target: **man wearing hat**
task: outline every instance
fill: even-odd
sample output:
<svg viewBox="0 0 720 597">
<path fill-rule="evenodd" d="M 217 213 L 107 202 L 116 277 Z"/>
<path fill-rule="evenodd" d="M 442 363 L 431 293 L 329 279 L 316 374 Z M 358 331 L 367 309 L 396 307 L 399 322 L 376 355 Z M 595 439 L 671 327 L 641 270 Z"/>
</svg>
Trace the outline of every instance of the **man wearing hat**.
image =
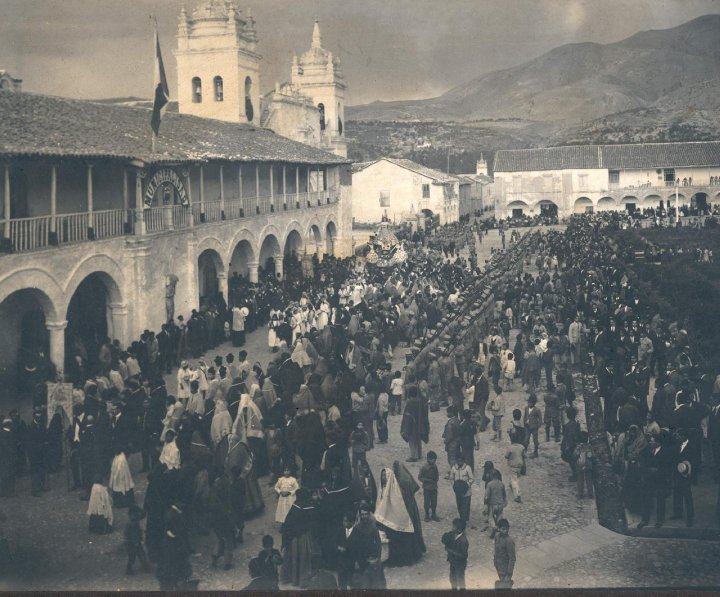
<svg viewBox="0 0 720 597">
<path fill-rule="evenodd" d="M 3 417 L 0 429 L 0 497 L 9 497 L 13 495 L 15 483 L 17 454 L 16 447 L 15 434 L 13 430 L 13 420 L 9 417 Z"/>
<path fill-rule="evenodd" d="M 673 476 L 673 515 L 670 519 L 681 519 L 683 515 L 683 509 L 685 510 L 687 527 L 692 527 L 694 519 L 694 505 L 692 493 L 692 475 L 693 469 L 691 461 L 689 441 L 683 430 L 677 430 L 675 435 L 676 439 L 676 460 L 677 464 Z"/>
</svg>

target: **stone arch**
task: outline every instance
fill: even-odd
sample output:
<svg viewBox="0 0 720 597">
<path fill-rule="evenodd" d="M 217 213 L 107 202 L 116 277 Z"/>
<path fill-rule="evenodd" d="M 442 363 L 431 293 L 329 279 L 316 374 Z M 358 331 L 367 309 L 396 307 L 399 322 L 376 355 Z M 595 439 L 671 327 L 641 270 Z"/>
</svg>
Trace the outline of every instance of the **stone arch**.
<svg viewBox="0 0 720 597">
<path fill-rule="evenodd" d="M 617 204 L 614 198 L 606 196 L 599 199 L 597 203 L 597 209 L 601 211 L 615 210 L 617 208 Z"/>
<path fill-rule="evenodd" d="M 199 303 L 200 306 L 209 301 L 214 301 L 221 290 L 220 277 L 225 275 L 223 262 L 220 253 L 216 250 L 212 248 L 208 248 L 202 251 L 198 250 L 198 265 L 197 269 L 198 281 Z"/>
<path fill-rule="evenodd" d="M 335 252 L 335 243 L 337 235 L 337 227 L 333 220 L 329 219 L 326 225 L 326 253 L 331 256 L 334 256 Z"/>
<path fill-rule="evenodd" d="M 242 228 L 235 233 L 227 248 L 224 261 L 229 264 L 232 262 L 235 249 L 241 241 L 245 241 L 249 244 L 252 251 L 252 261 L 256 260 L 260 246 L 258 240 L 258 236 L 246 228 Z"/>
<path fill-rule="evenodd" d="M 197 254 L 199 255 L 208 250 L 214 250 L 220 257 L 222 261 L 226 259 L 227 250 L 223 242 L 218 238 L 211 236 L 207 236 L 199 240 L 197 248 Z"/>
<path fill-rule="evenodd" d="M 707 209 L 709 202 L 709 194 L 703 191 L 699 191 L 690 196 L 690 206 L 698 209 L 703 210 Z"/>
<path fill-rule="evenodd" d="M 254 267 L 256 262 L 256 252 L 252 243 L 247 238 L 241 238 L 232 248 L 232 252 L 228 260 L 229 275 L 229 279 L 233 278 L 235 274 L 244 277 L 248 275 L 251 267 Z"/>
<path fill-rule="evenodd" d="M 279 271 L 278 266 L 278 261 L 282 262 L 282 250 L 278 235 L 270 231 L 264 232 L 258 254 L 259 260 L 259 266 L 268 271 L 272 268 L 276 274 Z"/>
<path fill-rule="evenodd" d="M 583 214 L 588 212 L 588 211 L 592 212 L 593 206 L 592 200 L 587 197 L 579 197 L 574 203 L 573 210 L 575 214 Z"/>
<path fill-rule="evenodd" d="M 306 238 L 306 247 L 311 254 L 318 254 L 321 252 L 322 240 L 322 236 L 320 226 L 317 222 L 313 221 L 309 226 Z"/>
<path fill-rule="evenodd" d="M 293 220 L 287 225 L 282 244 L 284 256 L 290 253 L 294 249 L 299 256 L 305 248 L 306 235 L 302 233 L 303 228 L 297 220 Z"/>
<path fill-rule="evenodd" d="M 0 303 L 16 292 L 29 289 L 44 309 L 45 315 L 49 320 L 57 321 L 64 305 L 64 296 L 62 288 L 55 279 L 47 272 L 38 268 L 33 268 L 15 271 L 0 279 Z"/>
<path fill-rule="evenodd" d="M 655 194 L 647 194 L 643 199 L 643 203 L 644 207 L 658 207 L 662 201 L 662 196 Z"/>
<path fill-rule="evenodd" d="M 103 279 L 106 284 L 110 299 L 112 303 L 121 304 L 123 301 L 122 293 L 120 289 L 124 287 L 124 275 L 118 263 L 109 256 L 101 254 L 97 254 L 89 257 L 76 266 L 70 275 L 67 283 L 65 287 L 65 297 L 67 302 L 64 306 L 66 312 L 73 295 L 82 282 L 90 275 L 97 272 L 106 275 Z"/>
<path fill-rule="evenodd" d="M 717 192 L 714 196 L 710 196 L 709 194 L 709 200 L 713 203 L 720 203 L 720 192 Z"/>
<path fill-rule="evenodd" d="M 539 211 L 540 215 L 548 217 L 558 217 L 558 205 L 554 201 L 547 199 L 543 199 L 538 201 L 534 207 L 534 211 L 537 212 Z"/>
<path fill-rule="evenodd" d="M 126 312 L 122 300 L 121 288 L 116 278 L 105 270 L 92 268 L 96 258 L 92 257 L 78 268 L 72 278 L 72 283 L 69 287 L 73 291 L 67 293 L 68 301 L 65 318 L 67 322 L 65 337 L 65 369 L 72 367 L 76 355 L 82 355 L 89 372 L 101 370 L 101 364 L 98 359 L 99 350 L 106 338 L 120 340 L 121 344 L 125 341 Z"/>
</svg>

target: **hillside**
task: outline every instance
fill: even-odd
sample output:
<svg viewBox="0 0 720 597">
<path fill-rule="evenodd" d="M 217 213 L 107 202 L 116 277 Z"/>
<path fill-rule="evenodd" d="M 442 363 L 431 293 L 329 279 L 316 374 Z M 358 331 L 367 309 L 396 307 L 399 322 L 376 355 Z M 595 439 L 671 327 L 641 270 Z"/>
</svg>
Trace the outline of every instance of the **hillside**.
<svg viewBox="0 0 720 597">
<path fill-rule="evenodd" d="M 465 121 L 515 118 L 534 121 L 577 124 L 594 120 L 613 114 L 654 106 L 662 110 L 667 102 L 676 107 L 683 99 L 685 90 L 691 89 L 694 110 L 715 109 L 720 94 L 720 15 L 705 15 L 672 29 L 645 31 L 613 44 L 582 43 L 560 46 L 537 58 L 515 67 L 485 74 L 453 89 L 437 98 L 418 101 L 396 102 L 380 102 L 347 108 L 347 120 L 414 120 Z"/>
</svg>

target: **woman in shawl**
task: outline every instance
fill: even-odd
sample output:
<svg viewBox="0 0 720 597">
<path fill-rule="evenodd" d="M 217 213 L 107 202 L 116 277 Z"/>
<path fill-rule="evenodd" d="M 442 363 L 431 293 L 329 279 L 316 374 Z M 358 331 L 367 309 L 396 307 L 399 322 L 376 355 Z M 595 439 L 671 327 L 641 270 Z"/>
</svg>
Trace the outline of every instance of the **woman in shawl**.
<svg viewBox="0 0 720 597">
<path fill-rule="evenodd" d="M 244 513 L 246 517 L 256 515 L 264 509 L 264 504 L 261 492 L 253 466 L 253 457 L 251 452 L 247 445 L 243 442 L 239 436 L 232 433 L 227 436 L 227 443 L 222 442 L 220 446 L 220 458 L 224 447 L 227 446 L 224 459 L 224 466 L 225 470 L 233 472 L 237 470 L 245 485 L 245 504 Z"/>
<path fill-rule="evenodd" d="M 227 405 L 224 400 L 217 400 L 215 408 L 215 413 L 213 416 L 210 431 L 210 436 L 213 448 L 217 448 L 223 437 L 230 433 L 232 429 L 233 423 L 232 419 L 228 411 Z"/>
<path fill-rule="evenodd" d="M 312 393 L 306 384 L 302 384 L 297 394 L 293 398 L 293 404 L 298 412 L 314 410 L 317 408 L 314 397 Z"/>
<path fill-rule="evenodd" d="M 112 506 L 112 502 L 108 490 L 99 478 L 96 478 L 95 482 L 92 486 L 90 496 L 87 513 L 89 517 L 89 532 L 96 534 L 106 534 L 112 532 L 113 517 Z"/>
<path fill-rule="evenodd" d="M 126 457 L 123 451 L 118 451 L 112 462 L 110 476 L 108 486 L 112 494 L 114 504 L 119 508 L 124 508 L 134 504 L 134 484 Z"/>
<path fill-rule="evenodd" d="M 310 492 L 305 488 L 300 488 L 296 493 L 296 500 L 288 512 L 282 527 L 282 548 L 283 554 L 282 577 L 283 582 L 301 588 L 307 588 L 309 579 L 313 572 L 313 554 L 315 550 L 313 532 L 317 525 L 318 517 L 315 507 L 312 505 Z"/>
<path fill-rule="evenodd" d="M 291 356 L 291 360 L 299 366 L 305 375 L 309 371 L 313 364 L 312 360 L 309 356 L 304 347 L 302 340 L 298 340 L 295 345 L 295 347 Z"/>
<path fill-rule="evenodd" d="M 364 502 L 374 511 L 376 506 L 377 496 L 377 487 L 376 482 L 367 461 L 361 460 L 356 465 L 353 470 L 352 487 L 353 502 L 358 503 Z"/>
<path fill-rule="evenodd" d="M 253 456 L 255 473 L 258 477 L 262 477 L 268 474 L 269 469 L 262 421 L 263 417 L 260 409 L 255 402 L 251 399 L 249 394 L 243 394 L 241 397 L 237 416 L 233 424 L 232 433 L 238 436 L 247 444 L 251 451 Z"/>
<path fill-rule="evenodd" d="M 618 440 L 625 465 L 625 474 L 623 484 L 623 497 L 626 508 L 632 513 L 640 513 L 642 508 L 644 496 L 647 490 L 642 466 L 648 446 L 644 433 L 635 425 L 631 425 L 626 434 L 622 434 Z"/>
<path fill-rule="evenodd" d="M 426 550 L 423 538 L 419 512 L 415 500 L 415 494 L 420 488 L 404 465 L 395 460 L 392 469 L 384 468 L 381 474 L 381 490 L 375 512 L 375 517 L 378 524 L 388 537 L 389 541 L 388 551 L 389 555 L 385 565 L 389 567 L 411 565 L 419 561 Z"/>
<path fill-rule="evenodd" d="M 274 384 L 271 378 L 269 376 L 264 379 L 261 387 L 262 391 L 263 400 L 266 408 L 269 413 L 277 401 L 278 398 Z"/>
</svg>

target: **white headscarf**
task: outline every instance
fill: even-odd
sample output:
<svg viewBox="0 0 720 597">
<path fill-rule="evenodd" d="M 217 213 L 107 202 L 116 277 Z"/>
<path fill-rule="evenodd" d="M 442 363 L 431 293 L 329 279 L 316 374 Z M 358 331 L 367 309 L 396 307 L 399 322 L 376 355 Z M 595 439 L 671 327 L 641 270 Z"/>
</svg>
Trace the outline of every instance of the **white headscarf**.
<svg viewBox="0 0 720 597">
<path fill-rule="evenodd" d="M 223 400 L 216 401 L 215 412 L 211 424 L 210 434 L 212 443 L 215 447 L 222 441 L 223 437 L 231 432 L 233 423 L 231 415 L 228 411 L 226 402 Z"/>
<path fill-rule="evenodd" d="M 240 437 L 242 441 L 246 442 L 248 438 L 255 437 L 255 438 L 264 439 L 264 432 L 262 424 L 263 417 L 259 408 L 251 398 L 249 394 L 242 394 L 238 408 L 237 415 L 232 427 L 232 433 Z M 244 410 L 247 406 L 247 416 L 244 415 Z"/>
<path fill-rule="evenodd" d="M 181 460 L 179 450 L 174 439 L 171 441 L 164 444 L 161 454 L 159 458 L 159 462 L 166 465 L 168 469 L 180 469 Z"/>
<path fill-rule="evenodd" d="M 111 527 L 113 523 L 113 518 L 112 503 L 107 488 L 98 482 L 92 485 L 87 514 L 89 515 L 99 515 L 105 518 Z"/>
<path fill-rule="evenodd" d="M 390 468 L 384 468 L 386 475 L 386 484 L 384 488 L 381 488 L 381 494 L 376 506 L 375 515 L 376 521 L 395 531 L 410 533 L 414 532 L 414 527 L 412 521 L 405 505 L 399 484 L 392 469 Z"/>
<path fill-rule="evenodd" d="M 118 493 L 125 494 L 134 488 L 134 483 L 132 477 L 125 454 L 122 452 L 115 456 L 112 462 L 111 471 L 108 485 L 111 490 Z"/>
</svg>

